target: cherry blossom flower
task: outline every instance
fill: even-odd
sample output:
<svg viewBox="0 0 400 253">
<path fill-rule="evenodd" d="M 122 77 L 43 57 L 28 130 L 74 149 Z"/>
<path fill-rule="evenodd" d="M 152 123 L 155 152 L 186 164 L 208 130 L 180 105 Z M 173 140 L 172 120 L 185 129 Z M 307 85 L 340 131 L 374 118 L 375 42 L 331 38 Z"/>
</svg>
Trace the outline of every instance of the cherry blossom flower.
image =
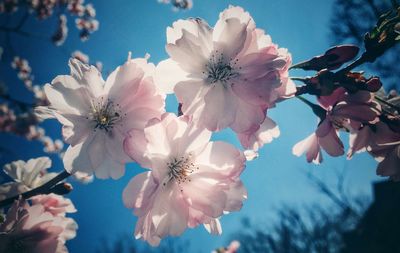
<svg viewBox="0 0 400 253">
<path fill-rule="evenodd" d="M 266 35 L 261 29 L 257 29 L 251 16 L 240 7 L 230 7 L 222 12 L 214 28 L 210 27 L 204 20 L 198 19 L 179 20 L 167 29 L 167 44 L 166 49 L 170 58 L 159 63 L 156 72 L 156 80 L 159 86 L 167 93 L 175 92 L 179 102 L 182 103 L 182 111 L 184 115 L 193 116 L 194 120 L 211 131 L 218 131 L 228 127 L 232 128 L 236 133 L 250 135 L 248 139 L 259 130 L 265 119 L 266 110 L 274 105 L 280 98 L 294 94 L 295 90 L 294 84 L 288 77 L 288 69 L 292 59 L 286 49 L 280 48 L 272 42 L 270 36 Z"/>
<path fill-rule="evenodd" d="M 178 117 L 173 114 L 164 114 L 161 120 L 153 119 L 143 131 L 134 130 L 130 131 L 130 137 L 125 140 L 124 144 L 126 152 L 143 167 L 151 170 L 136 176 L 129 182 L 123 193 L 123 200 L 126 207 L 134 209 L 134 214 L 139 217 L 135 231 L 136 238 L 142 238 L 152 245 L 158 245 L 162 238 L 169 235 L 176 236 L 182 234 L 187 227 L 193 228 L 203 223 L 210 233 L 221 234 L 221 226 L 218 218 L 225 212 L 235 211 L 240 209 L 247 193 L 239 178 L 244 168 L 245 159 L 243 154 L 232 145 L 222 142 L 210 142 L 211 132 L 199 127 L 184 116 Z"/>
<path fill-rule="evenodd" d="M 99 178 L 110 178 L 117 179 L 123 175 L 125 170 L 125 163 L 130 160 L 123 150 L 123 140 L 130 129 L 143 129 L 149 119 L 160 116 L 164 109 L 164 97 L 158 93 L 152 79 L 155 66 L 147 63 L 146 59 L 140 58 L 131 60 L 130 57 L 127 62 L 110 74 L 105 82 L 96 67 L 86 65 L 75 59 L 70 60 L 71 75 L 61 76 L 56 77 L 51 83 L 45 86 L 46 95 L 50 103 L 49 108 L 54 108 L 54 115 L 63 125 L 62 133 L 66 143 L 70 144 L 63 158 L 65 168 L 70 174 L 78 171 L 90 174 L 94 174 Z"/>
<path fill-rule="evenodd" d="M 42 204 L 36 204 L 31 206 L 24 200 L 20 199 L 14 203 L 8 212 L 5 221 L 0 226 L 0 252 L 22 252 L 43 253 L 67 253 L 68 251 L 65 244 L 67 237 L 63 234 L 66 228 L 65 226 L 65 217 L 54 216 L 49 212 L 47 212 Z"/>
<path fill-rule="evenodd" d="M 60 235 L 61 239 L 65 241 L 72 239 L 76 236 L 76 231 L 78 227 L 77 223 L 71 218 L 66 217 L 66 213 L 74 213 L 77 211 L 74 206 L 70 199 L 66 198 L 62 196 L 51 193 L 51 194 L 42 195 L 38 195 L 31 198 L 32 205 L 39 205 L 43 206 L 45 212 L 51 213 L 54 217 L 61 217 L 59 224 L 62 226 L 63 230 Z"/>
<path fill-rule="evenodd" d="M 373 124 L 379 121 L 380 105 L 373 101 L 373 94 L 366 91 L 360 91 L 354 94 L 347 94 L 344 89 L 339 90 L 335 92 L 328 98 L 320 98 L 321 104 L 326 110 L 326 114 L 320 117 L 324 117 L 319 124 L 316 131 L 305 139 L 296 144 L 292 150 L 294 155 L 300 156 L 304 153 L 306 153 L 307 162 L 313 162 L 317 164 L 322 162 L 321 148 L 325 150 L 329 155 L 336 157 L 344 154 L 344 146 L 342 142 L 339 138 L 339 129 L 344 129 L 348 131 L 355 132 L 360 130 L 364 124 Z"/>
<path fill-rule="evenodd" d="M 377 169 L 377 175 L 386 176 L 395 181 L 400 181 L 400 134 L 393 131 L 383 122 L 378 122 L 378 123 L 370 126 L 366 126 L 357 132 L 352 133 L 350 136 L 350 146 L 348 154 L 348 157 L 351 158 L 353 154 L 357 152 L 368 151 L 379 163 Z"/>
<path fill-rule="evenodd" d="M 264 144 L 272 142 L 273 139 L 279 137 L 280 133 L 279 127 L 277 125 L 273 120 L 268 117 L 266 117 L 264 121 L 260 126 L 260 128 L 256 131 L 251 131 L 243 133 L 238 133 L 237 135 L 243 147 L 249 150 L 245 150 L 246 160 L 252 160 L 258 156 L 257 152 Z"/>
<path fill-rule="evenodd" d="M 13 181 L 0 185 L 0 200 L 20 194 L 38 187 L 44 184 L 57 175 L 57 173 L 50 173 L 46 170 L 51 167 L 51 160 L 47 157 L 40 157 L 35 159 L 31 159 L 26 162 L 21 160 L 10 163 L 4 166 L 3 170 L 7 175 L 13 179 Z"/>
<path fill-rule="evenodd" d="M 89 56 L 86 54 L 78 50 L 74 51 L 71 55 L 71 57 L 76 59 L 85 64 L 89 64 Z"/>
<path fill-rule="evenodd" d="M 57 46 L 61 46 L 65 41 L 67 37 L 68 33 L 67 18 L 66 16 L 62 14 L 63 15 L 59 15 L 59 23 L 56 31 L 53 35 L 52 38 L 53 43 Z"/>
</svg>

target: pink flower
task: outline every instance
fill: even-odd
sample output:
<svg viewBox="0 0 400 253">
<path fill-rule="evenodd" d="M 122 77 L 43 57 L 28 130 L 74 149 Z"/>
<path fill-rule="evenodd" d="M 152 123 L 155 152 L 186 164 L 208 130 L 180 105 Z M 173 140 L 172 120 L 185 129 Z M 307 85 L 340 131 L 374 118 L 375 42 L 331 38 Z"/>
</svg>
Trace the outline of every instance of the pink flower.
<svg viewBox="0 0 400 253">
<path fill-rule="evenodd" d="M 42 185 L 57 175 L 56 173 L 48 173 L 47 169 L 51 167 L 51 160 L 47 157 L 40 157 L 35 159 L 31 159 L 26 162 L 21 160 L 15 161 L 4 166 L 3 171 L 15 181 L 10 182 L 0 185 L 0 200 L 20 194 L 38 187 Z"/>
<path fill-rule="evenodd" d="M 144 168 L 149 168 L 150 171 L 138 175 L 130 181 L 123 194 L 123 200 L 126 206 L 134 209 L 134 214 L 139 217 L 135 232 L 136 238 L 142 238 L 152 245 L 158 245 L 161 239 L 168 235 L 178 236 L 188 227 L 195 227 L 202 223 L 210 233 L 221 234 L 221 226 L 218 219 L 224 212 L 239 210 L 247 194 L 239 178 L 244 168 L 245 159 L 242 153 L 232 145 L 222 142 L 210 142 L 211 132 L 201 128 L 189 121 L 187 117 L 177 117 L 172 114 L 164 114 L 161 120 L 155 119 L 149 122 L 148 126 L 142 131 L 132 130 L 129 137 L 124 141 L 125 151 Z"/>
<path fill-rule="evenodd" d="M 386 176 L 395 181 L 400 181 L 400 134 L 392 131 L 385 123 L 379 122 L 377 124 L 370 126 L 366 126 L 359 131 L 351 134 L 350 139 L 350 148 L 348 154 L 349 159 L 355 152 L 359 152 L 367 150 L 379 163 L 377 169 L 377 174 L 381 176 Z"/>
<path fill-rule="evenodd" d="M 261 148 L 264 144 L 272 142 L 273 139 L 279 137 L 280 131 L 278 127 L 275 122 L 268 117 L 266 117 L 264 121 L 260 126 L 258 130 L 254 131 L 239 133 L 237 135 L 243 147 L 247 149 L 245 153 L 247 160 L 252 160 L 258 156 L 257 150 Z"/>
<path fill-rule="evenodd" d="M 200 19 L 179 20 L 167 29 L 167 44 L 166 49 L 170 58 L 159 63 L 156 72 L 156 80 L 160 87 L 167 93 L 175 92 L 179 102 L 182 103 L 182 111 L 184 115 L 193 116 L 194 120 L 211 131 L 217 131 L 229 127 L 233 129 L 236 133 L 253 134 L 258 131 L 264 121 L 266 109 L 272 107 L 278 99 L 295 93 L 295 85 L 288 77 L 288 68 L 291 63 L 291 55 L 285 50 L 272 43 L 270 36 L 264 34 L 263 30 L 257 29 L 251 16 L 240 7 L 230 7 L 222 12 L 214 28 L 210 27 L 206 22 Z"/>
<path fill-rule="evenodd" d="M 32 205 L 41 205 L 44 209 L 44 211 L 49 213 L 56 217 L 61 217 L 59 223 L 63 230 L 59 237 L 65 241 L 72 239 L 76 236 L 76 231 L 78 227 L 77 223 L 71 218 L 66 217 L 66 213 L 74 213 L 77 211 L 74 206 L 70 199 L 68 199 L 62 196 L 58 195 L 52 193 L 52 194 L 43 195 L 39 195 L 35 196 L 30 199 L 32 201 Z"/>
<path fill-rule="evenodd" d="M 323 148 L 330 156 L 339 156 L 344 153 L 344 149 L 343 145 L 338 136 L 338 131 L 329 123 L 330 122 L 326 120 L 317 128 L 316 132 L 312 134 L 308 137 L 295 145 L 292 150 L 293 154 L 300 157 L 304 153 L 306 153 L 307 162 L 312 162 L 318 164 L 322 162 L 323 158 L 322 159 L 321 148 Z"/>
<path fill-rule="evenodd" d="M 339 156 L 344 154 L 344 148 L 343 144 L 339 138 L 339 130 L 344 129 L 353 133 L 359 131 L 365 124 L 373 124 L 379 121 L 380 105 L 373 101 L 373 94 L 366 91 L 359 91 L 354 94 L 347 94 L 344 89 L 339 88 L 330 96 L 321 97 L 319 101 L 326 110 L 326 115 L 319 115 L 323 118 L 315 132 L 305 139 L 294 146 L 292 151 L 296 156 L 300 156 L 304 153 L 306 153 L 307 161 L 319 164 L 322 161 L 321 148 L 325 150 L 330 156 Z"/>
<path fill-rule="evenodd" d="M 73 173 L 79 171 L 88 174 L 94 173 L 98 178 L 110 178 L 116 179 L 124 175 L 125 163 L 130 160 L 123 150 L 123 141 L 129 130 L 134 129 L 142 130 L 149 119 L 160 116 L 164 109 L 164 97 L 158 93 L 152 79 L 154 65 L 148 64 L 146 59 L 139 59 L 129 60 L 110 74 L 105 82 L 98 71 L 94 66 L 85 65 L 75 59 L 70 59 L 71 75 L 59 76 L 54 79 L 52 83 L 45 86 L 46 95 L 50 103 L 49 107 L 54 109 L 54 115 L 63 125 L 62 133 L 65 141 L 70 145 L 66 151 L 63 159 L 65 168 L 68 172 Z"/>
<path fill-rule="evenodd" d="M 54 216 L 50 213 L 45 211 L 44 207 L 41 205 L 34 205 L 30 206 L 25 200 L 17 200 L 8 211 L 5 221 L 0 226 L 0 252 L 21 252 L 44 253 L 64 253 L 69 252 L 65 246 L 65 239 L 62 235 L 65 228 L 63 226 L 63 217 Z"/>
</svg>

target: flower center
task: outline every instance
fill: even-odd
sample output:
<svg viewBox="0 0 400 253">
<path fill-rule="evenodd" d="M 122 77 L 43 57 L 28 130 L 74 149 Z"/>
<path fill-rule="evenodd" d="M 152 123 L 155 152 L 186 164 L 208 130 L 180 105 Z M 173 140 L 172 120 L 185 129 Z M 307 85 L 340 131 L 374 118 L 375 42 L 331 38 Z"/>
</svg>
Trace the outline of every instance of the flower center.
<svg viewBox="0 0 400 253">
<path fill-rule="evenodd" d="M 225 86 L 230 80 L 239 76 L 239 73 L 235 69 L 238 59 L 233 60 L 232 57 L 228 62 L 224 57 L 223 53 L 219 53 L 217 49 L 211 56 L 207 64 L 205 65 L 206 69 L 203 73 L 206 77 L 207 83 L 213 84 L 217 82 L 221 82 Z"/>
<path fill-rule="evenodd" d="M 94 130 L 99 129 L 103 130 L 107 132 L 111 131 L 113 129 L 114 125 L 121 121 L 122 117 L 121 110 L 119 104 L 114 104 L 111 100 L 101 97 L 97 100 L 91 102 L 91 110 L 87 118 L 95 123 Z"/>
<path fill-rule="evenodd" d="M 177 184 L 183 183 L 187 181 L 192 181 L 187 177 L 197 169 L 198 171 L 199 167 L 194 166 L 193 160 L 193 156 L 190 152 L 187 156 L 182 156 L 178 158 L 173 158 L 167 163 L 168 171 L 168 182 L 173 180 L 177 182 L 179 183 Z M 166 184 L 164 181 L 163 185 L 165 186 Z"/>
</svg>

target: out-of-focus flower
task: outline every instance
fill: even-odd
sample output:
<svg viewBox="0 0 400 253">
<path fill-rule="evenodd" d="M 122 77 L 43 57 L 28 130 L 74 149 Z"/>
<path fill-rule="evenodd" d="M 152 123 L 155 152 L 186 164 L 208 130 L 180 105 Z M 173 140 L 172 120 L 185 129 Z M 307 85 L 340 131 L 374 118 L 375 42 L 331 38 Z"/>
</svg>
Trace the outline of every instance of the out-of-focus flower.
<svg viewBox="0 0 400 253">
<path fill-rule="evenodd" d="M 78 227 L 77 223 L 71 218 L 66 217 L 66 213 L 74 213 L 77 211 L 74 206 L 70 199 L 64 197 L 59 195 L 53 194 L 47 194 L 45 195 L 37 195 L 31 198 L 32 205 L 39 205 L 43 206 L 45 212 L 49 212 L 55 217 L 61 217 L 59 224 L 63 227 L 63 231 L 60 235 L 61 239 L 65 241 L 72 239 L 76 236 L 76 231 Z"/>
<path fill-rule="evenodd" d="M 187 10 L 192 8 L 193 6 L 193 1 L 191 0 L 158 0 L 158 2 L 166 4 L 171 4 L 175 9 L 176 10 Z"/>
<path fill-rule="evenodd" d="M 81 172 L 76 172 L 73 174 L 73 178 L 77 180 L 79 182 L 84 184 L 88 184 L 92 182 L 93 182 L 94 178 L 95 177 L 91 174 L 89 174 Z"/>
<path fill-rule="evenodd" d="M 68 251 L 65 245 L 65 241 L 69 239 L 75 231 L 71 224 L 66 225 L 69 221 L 66 217 L 52 215 L 52 213 L 46 211 L 43 205 L 39 204 L 35 204 L 31 206 L 24 200 L 20 199 L 14 203 L 8 212 L 5 221 L 0 226 L 0 252 L 21 252 L 44 253 L 67 253 Z"/>
<path fill-rule="evenodd" d="M 348 153 L 348 157 L 351 158 L 354 153 L 358 152 L 367 151 L 379 162 L 377 170 L 377 175 L 386 176 L 395 181 L 400 181 L 400 134 L 393 131 L 389 128 L 389 126 L 382 122 L 378 122 L 377 124 L 366 126 L 357 132 L 352 133 L 350 136 L 350 148 Z"/>
<path fill-rule="evenodd" d="M 74 51 L 71 55 L 71 57 L 76 59 L 85 64 L 89 64 L 89 56 L 78 50 Z"/>
<path fill-rule="evenodd" d="M 193 228 L 203 223 L 210 233 L 221 234 L 221 226 L 218 219 L 225 212 L 235 211 L 240 209 L 247 193 L 239 177 L 245 166 L 245 158 L 241 151 L 229 144 L 222 142 L 210 142 L 211 132 L 196 125 L 184 116 L 178 117 L 173 114 L 165 113 L 161 120 L 157 119 L 150 121 L 144 131 L 132 130 L 129 137 L 124 141 L 125 151 L 144 168 L 149 168 L 150 171 L 135 176 L 124 190 L 123 199 L 126 207 L 134 209 L 134 213 L 139 217 L 135 231 L 136 238 L 142 238 L 152 245 L 158 245 L 163 237 L 170 235 L 176 236 L 182 234 L 187 227 Z"/>
<path fill-rule="evenodd" d="M 76 26 L 80 31 L 81 29 L 80 35 L 81 41 L 85 41 L 89 39 L 90 34 L 98 30 L 99 26 L 99 22 L 95 19 L 96 13 L 95 9 L 94 9 L 92 4 L 87 4 L 84 8 L 83 15 L 79 15 L 82 17 L 75 19 Z"/>
<path fill-rule="evenodd" d="M 53 13 L 58 1 L 56 0 L 28 0 L 29 8 L 34 12 L 35 12 L 38 19 L 45 19 L 51 16 Z"/>
<path fill-rule="evenodd" d="M 0 3 L 0 13 L 12 13 L 17 11 L 18 9 L 19 0 L 5 0 Z"/>
<path fill-rule="evenodd" d="M 167 29 L 167 44 L 166 48 L 170 58 L 159 63 L 157 67 L 156 78 L 158 84 L 167 93 L 175 92 L 179 102 L 182 103 L 182 111 L 184 115 L 192 116 L 201 125 L 212 131 L 217 131 L 229 127 L 239 134 L 254 135 L 259 130 L 265 119 L 266 109 L 274 106 L 281 97 L 294 95 L 296 89 L 294 84 L 288 77 L 288 69 L 291 62 L 291 55 L 285 50 L 272 43 L 270 36 L 264 34 L 263 30 L 257 29 L 251 16 L 240 7 L 231 7 L 222 12 L 214 28 L 209 27 L 207 23 L 200 19 L 179 20 Z"/>
<path fill-rule="evenodd" d="M 59 46 L 63 44 L 67 37 L 68 33 L 67 18 L 66 16 L 62 14 L 62 15 L 59 16 L 59 22 L 58 27 L 55 33 L 53 34 L 52 39 L 53 43 L 57 46 Z"/>
<path fill-rule="evenodd" d="M 230 245 L 226 248 L 220 248 L 213 251 L 210 253 L 237 253 L 238 249 L 239 251 L 240 246 L 240 242 L 235 240 L 230 243 Z"/>
<path fill-rule="evenodd" d="M 313 57 L 312 59 L 293 65 L 291 68 L 298 68 L 306 70 L 314 70 L 319 71 L 323 69 L 333 70 L 337 69 L 347 62 L 355 58 L 359 52 L 359 48 L 354 45 L 340 45 L 331 48 L 326 51 L 323 55 Z"/>
<path fill-rule="evenodd" d="M 85 6 L 83 5 L 84 1 L 85 0 L 70 0 L 69 2 L 68 0 L 68 4 L 67 8 L 69 12 L 75 15 L 79 16 L 83 16 L 85 11 Z"/>
<path fill-rule="evenodd" d="M 140 58 L 129 60 L 110 74 L 105 82 L 96 67 L 86 65 L 75 59 L 70 60 L 71 75 L 59 76 L 54 79 L 51 84 L 46 84 L 45 89 L 46 95 L 50 103 L 49 108 L 54 108 L 54 115 L 63 125 L 62 133 L 66 143 L 70 144 L 63 158 L 65 169 L 71 173 L 79 171 L 88 174 L 94 174 L 99 178 L 112 178 L 116 179 L 122 176 L 125 170 L 125 163 L 131 159 L 124 153 L 122 144 L 127 132 L 133 128 L 140 130 L 146 125 L 147 121 L 155 117 L 160 117 L 164 110 L 164 96 L 159 94 L 153 82 L 152 76 L 155 68 L 153 64 L 148 64 L 146 59 Z"/>
<path fill-rule="evenodd" d="M 24 82 L 25 85 L 29 90 L 32 86 L 33 77 L 31 73 L 32 71 L 28 61 L 25 59 L 18 57 L 20 56 L 15 56 L 11 64 L 12 68 L 14 68 L 18 73 L 18 78 Z"/>
<path fill-rule="evenodd" d="M 0 185 L 0 200 L 20 194 L 38 187 L 44 184 L 57 175 L 57 173 L 48 173 L 47 169 L 51 167 L 51 160 L 47 157 L 40 157 L 35 159 L 31 159 L 26 162 L 21 160 L 13 162 L 4 166 L 3 171 L 9 176 L 13 179 L 13 181 Z"/>
</svg>

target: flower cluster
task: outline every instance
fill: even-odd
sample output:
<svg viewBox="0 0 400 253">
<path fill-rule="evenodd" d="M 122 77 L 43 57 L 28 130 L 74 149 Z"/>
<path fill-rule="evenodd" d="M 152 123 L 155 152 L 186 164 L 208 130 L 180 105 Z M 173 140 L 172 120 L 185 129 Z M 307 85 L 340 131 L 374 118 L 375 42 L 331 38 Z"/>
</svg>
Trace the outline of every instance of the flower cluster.
<svg viewBox="0 0 400 253">
<path fill-rule="evenodd" d="M 75 237 L 76 233 L 77 225 L 73 219 L 65 217 L 65 214 L 76 211 L 71 202 L 57 195 L 52 195 L 44 196 L 38 195 L 32 201 L 32 205 L 22 199 L 16 201 L 8 211 L 4 222 L 0 224 L 0 252 L 20 252 L 49 253 L 57 252 L 58 253 L 68 253 L 65 242 Z"/>
<path fill-rule="evenodd" d="M 85 41 L 89 39 L 90 34 L 98 30 L 99 26 L 99 22 L 96 18 L 96 11 L 92 4 L 85 4 L 83 0 L 29 0 L 25 1 L 15 0 L 5 0 L 0 3 L 0 13 L 12 13 L 17 12 L 20 8 L 22 9 L 27 8 L 28 12 L 36 16 L 37 19 L 42 20 L 50 18 L 57 10 L 62 13 L 67 10 L 71 16 L 78 16 L 75 20 L 76 26 L 80 31 L 79 35 L 81 40 Z M 56 30 L 51 39 L 56 46 L 62 45 L 67 37 L 68 33 L 67 22 L 67 15 L 61 14 L 58 17 L 58 25 Z M 17 26 L 17 30 L 21 28 Z"/>
<path fill-rule="evenodd" d="M 99 23 L 97 19 L 96 21 L 96 11 L 93 6 L 92 4 L 87 4 L 81 8 L 77 8 L 80 10 L 78 14 L 79 18 L 78 17 L 75 21 L 76 23 L 76 27 L 81 31 L 79 35 L 81 40 L 85 41 L 89 39 L 90 34 L 98 30 L 99 26 Z"/>
<path fill-rule="evenodd" d="M 65 171 L 56 176 L 61 178 L 42 195 L 32 197 L 29 204 L 21 199 L 10 208 L 4 223 L 0 225 L 0 250 L 24 251 L 29 244 L 34 252 L 66 252 L 65 241 L 75 236 L 76 223 L 64 214 L 76 211 L 70 201 L 53 193 L 61 193 L 56 186 L 65 185 L 60 181 L 71 174 L 88 181 L 93 175 L 101 179 L 123 177 L 126 163 L 135 162 L 147 170 L 132 178 L 122 193 L 123 202 L 138 218 L 134 235 L 156 247 L 164 237 L 181 235 L 186 229 L 203 225 L 210 234 L 222 234 L 221 216 L 230 212 L 240 210 L 247 196 L 247 192 L 240 178 L 247 161 L 256 158 L 261 147 L 280 135 L 278 125 L 266 114 L 279 102 L 296 96 L 310 107 L 320 120 L 314 133 L 294 146 L 293 153 L 298 156 L 305 153 L 308 162 L 321 163 L 323 150 L 333 157 L 345 154 L 344 146 L 339 136 L 340 131 L 350 132 L 350 147 L 346 156 L 366 150 L 379 161 L 377 173 L 400 181 L 400 100 L 397 94 L 382 95 L 380 79 L 376 77 L 366 78 L 363 73 L 350 71 L 358 64 L 371 58 L 362 58 L 336 72 L 344 64 L 356 57 L 359 49 L 351 44 L 331 48 L 326 53 L 290 67 L 318 71 L 313 77 L 292 79 L 302 81 L 305 85 L 297 88 L 288 75 L 291 59 L 289 52 L 273 43 L 271 37 L 256 25 L 249 13 L 239 7 L 231 6 L 221 13 L 213 28 L 200 18 L 175 21 L 167 30 L 167 52 L 170 57 L 155 65 L 148 62 L 149 57 L 131 59 L 130 52 L 126 62 L 119 66 L 104 80 L 99 67 L 88 65 L 90 57 L 77 50 L 69 62 L 70 74 L 58 76 L 42 89 L 36 88 L 35 97 L 38 101 L 35 113 L 24 111 L 33 123 L 27 124 L 29 129 L 40 120 L 55 117 L 62 125 L 62 136 L 68 147 L 63 157 Z M 47 172 L 51 161 L 47 158 L 37 158 L 27 162 L 19 161 L 6 165 L 4 170 L 14 181 L 0 186 L 0 199 L 11 197 L 53 183 L 53 175 Z M 98 28 L 96 13 L 91 4 L 84 5 L 83 0 L 61 1 L 71 13 L 78 16 L 77 25 L 83 40 Z M 212 133 L 229 128 L 235 132 L 245 152 L 226 142 L 211 141 Z M 33 90 L 31 70 L 27 61 L 17 57 L 12 64 L 29 90 Z M 59 1 L 31 1 L 40 18 L 47 18 Z M 179 116 L 165 111 L 166 94 L 176 94 L 179 105 Z M 0 108 L 0 127 L 7 126 L 18 118 L 8 107 Z M 65 17 L 61 17 L 59 30 L 53 41 L 61 44 L 67 32 Z M 48 150 L 61 149 L 62 145 L 42 136 L 43 142 Z M 167 1 L 177 8 L 186 9 L 191 8 L 191 1 Z M 241 244 L 233 241 L 228 247 L 214 251 L 235 253 Z M 309 101 L 300 94 L 316 95 L 318 104 Z M 32 239 L 33 234 L 40 236 Z"/>
<path fill-rule="evenodd" d="M 67 37 L 68 33 L 67 18 L 66 16 L 62 14 L 58 17 L 59 21 L 57 29 L 55 33 L 53 34 L 52 39 L 53 43 L 57 46 L 58 46 L 62 45 L 65 41 Z"/>
<path fill-rule="evenodd" d="M 0 131 L 10 133 L 24 137 L 28 140 L 36 140 L 42 143 L 44 147 L 44 151 L 48 153 L 60 153 L 63 148 L 63 142 L 60 140 L 54 140 L 47 136 L 44 129 L 38 125 L 42 120 L 32 108 L 34 106 L 39 106 L 40 109 L 47 105 L 49 105 L 42 86 L 38 85 L 33 85 L 33 77 L 31 68 L 28 61 L 17 56 L 14 59 L 11 65 L 17 72 L 18 77 L 23 81 L 27 90 L 31 91 L 34 97 L 34 102 L 32 104 L 20 101 L 10 97 L 6 89 L 1 94 L 1 99 L 6 100 L 0 104 Z"/>
<path fill-rule="evenodd" d="M 12 13 L 17 11 L 18 9 L 19 0 L 5 0 L 0 3 L 0 13 Z"/>
<path fill-rule="evenodd" d="M 387 176 L 396 181 L 400 181 L 400 158 L 399 147 L 400 141 L 399 134 L 400 128 L 399 105 L 399 97 L 393 93 L 385 98 L 386 94 L 382 91 L 380 79 L 376 77 L 366 78 L 362 72 L 354 72 L 342 70 L 332 74 L 331 70 L 337 69 L 346 62 L 354 58 L 358 52 L 358 48 L 351 45 L 342 45 L 330 49 L 323 55 L 315 57 L 307 61 L 294 65 L 293 68 L 318 71 L 317 76 L 301 79 L 306 85 L 299 88 L 297 94 L 308 93 L 317 96 L 318 105 L 314 104 L 303 98 L 298 97 L 309 105 L 320 120 L 316 131 L 308 137 L 296 144 L 293 148 L 293 153 L 298 156 L 305 153 L 308 162 L 320 163 L 323 159 L 321 153 L 322 149 L 332 156 L 340 156 L 345 153 L 343 144 L 339 137 L 340 130 L 350 133 L 349 149 L 346 156 L 350 159 L 356 152 L 368 151 L 379 163 L 377 171 L 378 175 Z"/>
</svg>

